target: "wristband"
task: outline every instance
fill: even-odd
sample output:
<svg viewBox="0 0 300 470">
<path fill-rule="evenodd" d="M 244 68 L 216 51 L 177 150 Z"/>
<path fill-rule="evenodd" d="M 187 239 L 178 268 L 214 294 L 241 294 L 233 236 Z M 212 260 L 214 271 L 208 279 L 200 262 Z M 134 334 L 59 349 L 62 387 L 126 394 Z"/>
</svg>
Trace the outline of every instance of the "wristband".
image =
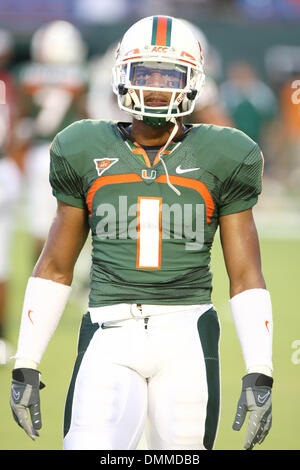
<svg viewBox="0 0 300 470">
<path fill-rule="evenodd" d="M 257 369 L 257 372 L 263 370 L 268 371 L 270 376 L 273 369 L 272 358 L 272 340 L 273 332 L 272 309 L 270 294 L 266 289 L 258 289 L 245 290 L 230 299 L 230 305 L 237 333 L 240 343 L 247 371 L 253 371 Z"/>
<path fill-rule="evenodd" d="M 42 278 L 34 277 L 30 277 L 28 281 L 24 299 L 20 328 L 17 351 L 15 356 L 16 360 L 16 365 L 22 364 L 24 360 L 34 361 L 38 365 L 56 328 L 67 303 L 71 291 L 71 287 L 66 285 Z"/>
</svg>

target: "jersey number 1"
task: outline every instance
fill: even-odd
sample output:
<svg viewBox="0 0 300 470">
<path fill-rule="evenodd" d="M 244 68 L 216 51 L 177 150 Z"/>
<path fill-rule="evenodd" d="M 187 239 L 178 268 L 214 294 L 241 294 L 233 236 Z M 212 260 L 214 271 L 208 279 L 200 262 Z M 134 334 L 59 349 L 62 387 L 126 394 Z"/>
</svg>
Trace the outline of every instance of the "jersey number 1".
<svg viewBox="0 0 300 470">
<path fill-rule="evenodd" d="M 146 269 L 160 269 L 161 265 L 161 242 L 162 226 L 161 222 L 162 218 L 162 198 L 150 197 L 138 197 L 137 226 L 137 262 L 136 267 Z"/>
</svg>

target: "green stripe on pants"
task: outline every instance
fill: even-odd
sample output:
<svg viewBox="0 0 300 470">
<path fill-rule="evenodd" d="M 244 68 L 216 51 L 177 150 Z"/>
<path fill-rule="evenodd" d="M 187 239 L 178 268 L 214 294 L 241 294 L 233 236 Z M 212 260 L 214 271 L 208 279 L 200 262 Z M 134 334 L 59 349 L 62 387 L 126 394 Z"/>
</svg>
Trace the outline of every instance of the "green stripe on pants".
<svg viewBox="0 0 300 470">
<path fill-rule="evenodd" d="M 220 329 L 217 314 L 214 309 L 210 309 L 198 318 L 197 327 L 203 351 L 206 369 L 208 393 L 208 397 L 206 417 L 204 441 L 204 445 L 207 450 L 212 450 L 216 436 L 218 424 L 220 407 L 220 381 L 219 358 L 219 347 Z"/>
</svg>

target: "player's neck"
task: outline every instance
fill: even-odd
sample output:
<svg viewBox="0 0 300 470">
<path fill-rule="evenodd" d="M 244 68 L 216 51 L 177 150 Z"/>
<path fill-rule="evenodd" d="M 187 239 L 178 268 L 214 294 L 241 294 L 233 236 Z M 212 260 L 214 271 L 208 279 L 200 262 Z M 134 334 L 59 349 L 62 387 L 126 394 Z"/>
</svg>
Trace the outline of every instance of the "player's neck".
<svg viewBox="0 0 300 470">
<path fill-rule="evenodd" d="M 150 146 L 163 146 L 167 141 L 174 127 L 174 123 L 169 123 L 165 126 L 161 127 L 154 127 L 147 125 L 142 121 L 133 119 L 131 130 L 131 135 L 137 143 L 141 145 Z M 180 135 L 182 129 L 182 121 L 179 119 L 177 119 L 178 126 L 178 130 L 175 136 Z"/>
</svg>

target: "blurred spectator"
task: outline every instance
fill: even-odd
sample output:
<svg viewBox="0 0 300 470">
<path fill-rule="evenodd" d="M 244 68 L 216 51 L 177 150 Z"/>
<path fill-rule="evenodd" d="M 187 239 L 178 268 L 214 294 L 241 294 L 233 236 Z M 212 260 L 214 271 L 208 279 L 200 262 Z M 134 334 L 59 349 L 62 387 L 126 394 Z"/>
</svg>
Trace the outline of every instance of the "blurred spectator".
<svg viewBox="0 0 300 470">
<path fill-rule="evenodd" d="M 282 182 L 286 185 L 287 189 L 291 189 L 299 194 L 300 168 L 300 59 L 300 46 L 282 45 L 274 45 L 267 50 L 265 56 L 265 63 L 266 71 L 273 88 L 277 90 L 279 107 L 279 113 L 273 125 L 272 134 L 269 140 L 269 147 L 275 161 L 273 173 L 277 180 Z"/>
<path fill-rule="evenodd" d="M 14 54 L 14 39 L 8 31 L 4 30 L 0 30 L 0 79 L 1 89 L 0 112 L 0 364 L 5 364 L 12 353 L 11 347 L 6 337 L 6 333 L 5 329 L 7 321 L 6 308 L 7 310 L 7 296 L 8 284 L 10 279 L 11 245 L 13 231 L 15 210 L 18 199 L 20 188 L 21 174 L 20 170 L 21 162 L 21 147 L 16 135 L 12 138 L 17 115 L 17 104 L 15 100 L 15 89 L 13 76 L 10 69 L 11 62 Z"/>
<path fill-rule="evenodd" d="M 281 123 L 281 132 L 282 136 L 280 140 L 281 144 L 279 149 L 278 168 L 280 178 L 284 178 L 290 188 L 295 189 L 299 192 L 300 172 L 300 73 L 284 82 L 279 94 Z"/>
<path fill-rule="evenodd" d="M 227 80 L 220 86 L 221 95 L 224 100 L 227 109 L 233 121 L 235 127 L 243 131 L 255 141 L 262 145 L 265 127 L 275 117 L 277 110 L 277 100 L 271 88 L 258 77 L 254 68 L 248 63 L 242 61 L 238 61 L 231 64 L 228 69 Z"/>
<path fill-rule="evenodd" d="M 287 188 L 297 192 L 299 195 L 300 167 L 300 73 L 289 78 L 283 83 L 281 88 L 278 93 L 280 110 L 271 142 L 271 149 L 276 160 L 276 165 L 274 169 L 274 175 L 279 180 L 284 182 Z"/>
</svg>

